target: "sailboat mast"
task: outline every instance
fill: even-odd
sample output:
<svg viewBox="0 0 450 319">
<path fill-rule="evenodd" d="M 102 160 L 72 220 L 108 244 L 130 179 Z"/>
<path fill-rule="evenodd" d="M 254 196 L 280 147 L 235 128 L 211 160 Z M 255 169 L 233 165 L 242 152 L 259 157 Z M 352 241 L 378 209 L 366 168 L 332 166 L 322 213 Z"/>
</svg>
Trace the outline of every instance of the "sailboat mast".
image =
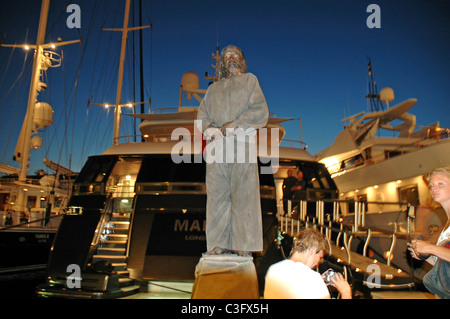
<svg viewBox="0 0 450 319">
<path fill-rule="evenodd" d="M 124 22 L 122 32 L 122 37 L 121 52 L 119 64 L 119 69 L 117 89 L 116 100 L 116 105 L 114 115 L 114 123 L 113 144 L 115 145 L 119 144 L 120 129 L 121 111 L 121 105 L 120 107 L 123 79 L 124 65 L 126 50 L 126 45 L 128 30 L 128 26 L 130 6 L 130 0 L 126 0 Z"/>
<path fill-rule="evenodd" d="M 124 67 L 126 51 L 126 45 L 128 32 L 148 28 L 152 26 L 128 27 L 130 8 L 130 0 L 126 0 L 125 9 L 123 28 L 102 28 L 102 30 L 109 31 L 122 31 L 121 55 L 120 53 L 119 67 L 118 82 L 117 86 L 116 101 L 114 115 L 113 145 L 118 145 L 119 143 L 121 115 L 121 107 L 124 106 L 120 104 L 121 99 L 123 80 Z M 127 106 L 138 104 L 141 103 L 128 103 Z"/>
<path fill-rule="evenodd" d="M 50 0 L 42 0 L 41 12 L 38 30 L 33 66 L 32 76 L 30 85 L 26 116 L 25 135 L 22 152 L 22 158 L 20 168 L 19 181 L 25 181 L 27 176 L 29 158 L 30 154 L 30 143 L 33 127 L 33 120 L 35 105 L 37 98 L 37 87 L 40 78 L 41 62 L 41 58 L 43 54 L 43 49 L 42 45 L 44 44 L 45 38 L 48 14 Z"/>
<path fill-rule="evenodd" d="M 144 101 L 144 83 L 143 62 L 143 33 L 141 28 L 139 31 L 139 43 L 140 71 L 140 101 Z M 139 25 L 142 25 L 142 0 L 139 0 Z M 145 113 L 145 109 L 144 104 L 141 104 L 140 111 L 141 115 Z M 144 139 L 142 136 L 142 141 L 144 141 Z M 141 119 L 142 123 L 143 119 Z"/>
</svg>

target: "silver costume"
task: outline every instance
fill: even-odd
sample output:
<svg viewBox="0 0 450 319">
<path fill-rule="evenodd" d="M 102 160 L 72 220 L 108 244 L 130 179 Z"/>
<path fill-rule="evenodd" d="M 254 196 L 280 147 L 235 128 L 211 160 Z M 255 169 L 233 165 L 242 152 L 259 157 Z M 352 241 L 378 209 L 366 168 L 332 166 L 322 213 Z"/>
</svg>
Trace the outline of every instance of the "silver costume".
<svg viewBox="0 0 450 319">
<path fill-rule="evenodd" d="M 206 231 L 207 247 L 208 252 L 217 247 L 224 249 L 243 251 L 263 251 L 262 224 L 258 167 L 255 154 L 255 160 L 251 160 L 246 156 L 246 162 L 236 161 L 237 152 L 242 151 L 237 147 L 231 150 L 235 154 L 225 154 L 230 150 L 224 146 L 228 144 L 236 144 L 236 134 L 226 134 L 224 128 L 233 130 L 242 129 L 248 132 L 265 126 L 268 120 L 269 113 L 266 101 L 256 76 L 250 73 L 243 73 L 219 80 L 210 86 L 198 110 L 197 120 L 201 120 L 201 131 L 206 135 L 205 131 L 211 127 L 221 128 L 225 137 L 219 141 L 212 141 L 208 143 L 216 143 L 215 147 L 223 147 L 224 160 L 207 161 L 206 174 L 207 200 Z M 249 151 L 251 143 L 256 143 L 255 133 L 245 144 L 245 149 Z M 229 158 L 235 158 L 230 162 Z"/>
</svg>

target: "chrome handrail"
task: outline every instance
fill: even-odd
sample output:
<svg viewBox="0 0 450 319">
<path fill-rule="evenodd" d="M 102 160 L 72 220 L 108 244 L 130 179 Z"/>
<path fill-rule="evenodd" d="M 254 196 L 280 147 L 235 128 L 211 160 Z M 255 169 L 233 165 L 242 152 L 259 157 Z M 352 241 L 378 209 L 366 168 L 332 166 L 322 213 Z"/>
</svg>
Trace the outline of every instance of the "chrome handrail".
<svg viewBox="0 0 450 319">
<path fill-rule="evenodd" d="M 298 218 L 294 218 L 290 215 L 280 217 L 280 224 L 281 232 L 295 237 L 300 230 L 300 227 L 306 228 L 311 227 L 319 228 L 322 233 L 325 232 L 328 241 L 331 242 L 331 234 L 333 230 L 337 232 L 337 237 L 335 241 L 337 247 L 343 235 L 343 246 L 347 255 L 348 263 L 351 263 L 351 241 L 363 232 L 368 233 L 365 241 L 362 255 L 367 257 L 367 250 L 374 231 L 383 234 L 392 236 L 392 240 L 390 248 L 386 257 L 386 265 L 391 266 L 391 257 L 395 248 L 397 241 L 403 235 L 373 227 L 365 227 L 365 208 L 367 203 L 380 203 L 378 202 L 355 202 L 355 215 L 353 220 L 355 224 L 350 228 L 344 229 L 344 223 L 339 214 L 339 203 L 346 202 L 353 202 L 348 200 L 321 200 L 316 202 L 316 214 L 312 221 L 307 214 L 307 205 L 308 201 L 297 201 L 299 205 L 299 213 Z M 326 202 L 333 203 L 333 213 L 327 213 L 329 219 L 326 225 L 324 203 Z M 388 204 L 396 204 L 401 206 L 409 204 L 404 202 L 392 202 Z M 331 222 L 335 222 L 339 224 L 339 228 L 333 227 Z M 288 200 L 288 207 L 295 206 L 291 203 L 296 201 L 294 201 Z M 410 206 L 408 205 L 405 211 L 410 209 Z M 409 234 L 404 235 L 405 239 Z"/>
</svg>

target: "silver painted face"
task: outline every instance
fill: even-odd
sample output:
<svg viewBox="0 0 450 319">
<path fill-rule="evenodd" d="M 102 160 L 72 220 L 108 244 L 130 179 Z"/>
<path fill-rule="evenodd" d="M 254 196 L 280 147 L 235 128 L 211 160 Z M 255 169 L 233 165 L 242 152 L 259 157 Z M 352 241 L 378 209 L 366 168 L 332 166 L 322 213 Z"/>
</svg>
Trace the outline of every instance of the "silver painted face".
<svg viewBox="0 0 450 319">
<path fill-rule="evenodd" d="M 220 70 L 219 72 L 220 78 L 228 78 L 235 75 L 247 73 L 247 65 L 242 51 L 238 48 L 234 46 L 228 46 L 222 51 L 220 61 Z"/>
<path fill-rule="evenodd" d="M 241 57 L 239 53 L 236 49 L 232 48 L 230 48 L 225 52 L 224 57 L 224 66 L 228 71 L 231 75 L 236 75 L 241 73 L 240 71 Z"/>
</svg>

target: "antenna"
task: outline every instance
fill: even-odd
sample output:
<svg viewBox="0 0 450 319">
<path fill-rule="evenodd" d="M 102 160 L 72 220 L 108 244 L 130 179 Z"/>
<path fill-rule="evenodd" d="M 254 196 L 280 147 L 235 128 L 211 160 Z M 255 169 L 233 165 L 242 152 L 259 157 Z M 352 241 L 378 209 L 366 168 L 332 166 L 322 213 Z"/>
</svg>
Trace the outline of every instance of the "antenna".
<svg viewBox="0 0 450 319">
<path fill-rule="evenodd" d="M 216 52 L 212 54 L 212 59 L 215 60 L 215 64 L 211 65 L 214 70 L 215 68 L 215 76 L 209 76 L 208 72 L 205 72 L 205 79 L 211 81 L 210 84 L 219 80 L 219 63 L 220 57 L 219 38 L 219 23 L 217 20 L 216 25 L 216 33 L 217 31 L 216 38 L 217 36 L 216 43 Z"/>
<path fill-rule="evenodd" d="M 216 41 L 216 45 L 218 49 L 219 45 L 219 22 L 217 19 L 216 26 L 216 39 L 217 37 Z"/>
<path fill-rule="evenodd" d="M 207 71 L 206 73 L 205 71 L 205 79 L 208 80 L 213 81 L 209 83 L 212 83 L 218 81 L 219 77 L 219 69 L 220 51 L 218 44 L 216 47 L 216 54 L 212 53 L 212 57 L 214 61 L 215 59 L 215 64 L 211 65 L 212 68 L 215 69 L 215 76 L 209 76 Z"/>
<path fill-rule="evenodd" d="M 379 96 L 377 90 L 377 85 L 375 81 L 374 82 L 372 67 L 371 63 L 371 59 L 368 57 L 369 62 L 368 63 L 368 71 L 370 79 L 369 84 L 369 92 L 367 96 L 365 97 L 369 99 L 368 101 L 368 105 L 370 102 L 370 110 L 371 112 L 383 110 L 384 109 L 383 105 L 379 99 Z"/>
</svg>

